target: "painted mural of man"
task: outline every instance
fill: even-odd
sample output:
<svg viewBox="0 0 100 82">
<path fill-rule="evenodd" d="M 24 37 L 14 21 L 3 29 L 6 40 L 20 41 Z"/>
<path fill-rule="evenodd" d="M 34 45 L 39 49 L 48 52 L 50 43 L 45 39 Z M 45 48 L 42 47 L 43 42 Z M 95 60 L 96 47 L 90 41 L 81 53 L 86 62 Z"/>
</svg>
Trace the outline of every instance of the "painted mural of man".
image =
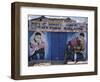
<svg viewBox="0 0 100 82">
<path fill-rule="evenodd" d="M 65 54 L 65 58 L 64 63 L 66 64 L 69 60 L 74 61 L 75 61 L 76 64 L 78 61 L 83 61 L 84 60 L 84 56 L 85 42 L 84 37 L 85 37 L 84 33 L 80 33 L 78 37 L 75 38 L 68 42 L 67 47 Z"/>
</svg>

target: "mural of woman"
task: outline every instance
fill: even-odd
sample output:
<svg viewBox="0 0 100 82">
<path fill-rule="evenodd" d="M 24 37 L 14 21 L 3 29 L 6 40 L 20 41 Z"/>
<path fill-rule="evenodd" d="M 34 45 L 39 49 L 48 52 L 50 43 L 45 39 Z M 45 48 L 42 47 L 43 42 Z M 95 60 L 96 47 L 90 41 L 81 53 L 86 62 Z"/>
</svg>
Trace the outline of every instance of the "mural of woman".
<svg viewBox="0 0 100 82">
<path fill-rule="evenodd" d="M 41 32 L 34 32 L 32 36 L 30 37 L 29 46 L 29 53 L 30 51 L 29 61 L 33 61 L 34 63 L 34 64 L 38 62 L 39 63 L 43 62 L 45 58 L 45 52 L 46 44 L 44 40 L 43 42 L 43 33 Z"/>
</svg>

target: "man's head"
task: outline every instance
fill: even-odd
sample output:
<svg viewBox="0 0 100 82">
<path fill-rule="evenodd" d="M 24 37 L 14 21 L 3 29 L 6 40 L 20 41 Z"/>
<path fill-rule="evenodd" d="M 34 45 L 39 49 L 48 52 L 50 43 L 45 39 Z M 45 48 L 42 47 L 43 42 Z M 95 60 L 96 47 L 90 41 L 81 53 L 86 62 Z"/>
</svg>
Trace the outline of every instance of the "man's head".
<svg viewBox="0 0 100 82">
<path fill-rule="evenodd" d="M 41 33 L 40 32 L 36 32 L 34 38 L 35 42 L 40 43 L 41 41 Z"/>
<path fill-rule="evenodd" d="M 84 33 L 80 33 L 80 39 L 84 39 L 85 36 Z"/>
</svg>

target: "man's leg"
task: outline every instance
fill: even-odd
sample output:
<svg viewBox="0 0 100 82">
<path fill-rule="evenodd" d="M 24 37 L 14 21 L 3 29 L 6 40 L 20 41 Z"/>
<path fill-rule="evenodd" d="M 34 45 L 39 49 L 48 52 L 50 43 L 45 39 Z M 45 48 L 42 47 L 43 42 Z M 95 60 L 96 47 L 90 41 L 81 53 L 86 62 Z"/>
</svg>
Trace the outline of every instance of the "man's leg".
<svg viewBox="0 0 100 82">
<path fill-rule="evenodd" d="M 64 64 L 67 64 L 68 60 L 67 61 L 68 58 L 67 51 L 64 56 Z"/>
<path fill-rule="evenodd" d="M 40 62 L 44 62 L 45 56 L 45 52 L 43 47 L 41 50 L 40 48 L 38 54 L 39 52 L 39 58 Z"/>
<path fill-rule="evenodd" d="M 76 61 L 78 62 L 79 61 L 83 61 L 84 58 L 82 53 L 78 52 L 80 53 L 77 53 L 77 57 Z"/>
<path fill-rule="evenodd" d="M 74 54 L 75 53 L 71 52 L 71 61 L 75 62 L 74 61 Z"/>
<path fill-rule="evenodd" d="M 33 63 L 36 64 L 37 64 L 37 62 L 38 58 L 36 53 L 34 53 L 31 57 Z"/>
<path fill-rule="evenodd" d="M 69 51 L 65 53 L 64 64 L 67 64 L 69 60 L 73 61 L 74 59 L 73 53 L 70 51 Z"/>
</svg>

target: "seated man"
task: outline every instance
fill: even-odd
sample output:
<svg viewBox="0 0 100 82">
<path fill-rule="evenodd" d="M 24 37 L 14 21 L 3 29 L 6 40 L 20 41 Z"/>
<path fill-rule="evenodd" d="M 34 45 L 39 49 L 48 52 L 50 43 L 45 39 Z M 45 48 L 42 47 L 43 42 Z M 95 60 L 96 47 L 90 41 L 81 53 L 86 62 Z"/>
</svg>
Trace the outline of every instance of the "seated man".
<svg viewBox="0 0 100 82">
<path fill-rule="evenodd" d="M 83 55 L 84 51 L 85 46 L 84 48 L 85 43 L 84 38 L 84 33 L 80 33 L 79 37 L 75 38 L 68 42 L 67 48 L 65 52 L 64 64 L 65 62 L 66 64 L 69 60 L 74 61 L 75 61 L 76 64 L 78 61 L 83 61 L 84 59 L 84 53 Z"/>
</svg>

